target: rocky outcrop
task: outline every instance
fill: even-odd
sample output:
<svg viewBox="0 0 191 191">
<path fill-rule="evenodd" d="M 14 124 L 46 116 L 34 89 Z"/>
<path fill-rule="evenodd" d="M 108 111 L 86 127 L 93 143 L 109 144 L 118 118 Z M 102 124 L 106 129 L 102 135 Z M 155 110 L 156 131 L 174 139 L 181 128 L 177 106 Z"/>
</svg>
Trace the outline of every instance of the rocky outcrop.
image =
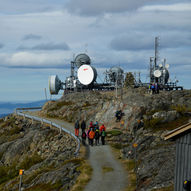
<svg viewBox="0 0 191 191">
<path fill-rule="evenodd" d="M 41 115 L 58 118 L 73 122 L 77 119 L 85 118 L 88 124 L 91 120 L 106 124 L 107 130 L 116 129 L 122 133 L 110 132 L 107 136 L 107 142 L 115 147 L 115 148 L 120 149 L 122 159 L 130 159 L 137 162 L 137 167 L 135 170 L 137 176 L 138 190 L 148 190 L 148 191 L 161 188 L 168 188 L 172 190 L 174 178 L 175 142 L 163 141 L 162 136 L 166 132 L 187 122 L 191 116 L 191 90 L 177 91 L 169 91 L 171 92 L 162 91 L 158 94 L 150 95 L 148 91 L 144 88 L 140 88 L 136 89 L 129 89 L 123 91 L 122 99 L 115 99 L 115 92 L 81 92 L 64 95 L 60 100 L 48 102 L 43 108 Z M 115 122 L 115 111 L 121 109 L 124 114 L 120 122 Z M 137 143 L 138 146 L 135 155 L 135 148 L 133 148 L 133 143 Z"/>
<path fill-rule="evenodd" d="M 74 183 L 79 174 L 77 168 L 80 164 L 80 160 L 74 158 L 74 152 L 75 152 L 77 143 L 76 143 L 75 139 L 64 133 L 60 133 L 58 129 L 47 126 L 37 122 L 33 122 L 14 116 L 10 116 L 0 120 L 0 186 L 0 190 L 18 190 L 18 180 L 19 182 L 18 173 L 19 169 L 24 169 L 25 173 L 23 181 L 23 188 L 29 190 L 33 190 L 42 188 L 48 186 L 52 190 L 59 190 L 60 188 L 64 188 L 64 190 L 69 190 Z"/>
</svg>

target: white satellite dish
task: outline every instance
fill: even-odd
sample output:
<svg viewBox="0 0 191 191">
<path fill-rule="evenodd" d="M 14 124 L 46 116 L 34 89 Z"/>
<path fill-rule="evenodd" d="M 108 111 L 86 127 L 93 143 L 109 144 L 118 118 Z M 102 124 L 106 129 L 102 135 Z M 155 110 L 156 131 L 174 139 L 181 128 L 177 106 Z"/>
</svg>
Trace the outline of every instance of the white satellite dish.
<svg viewBox="0 0 191 191">
<path fill-rule="evenodd" d="M 80 67 L 77 72 L 78 80 L 79 80 L 81 84 L 85 85 L 89 85 L 90 84 L 96 79 L 97 75 L 97 73 L 95 69 L 89 65 L 84 65 L 80 66 Z"/>
<path fill-rule="evenodd" d="M 58 93 L 61 88 L 61 82 L 58 77 L 57 75 L 53 75 L 49 77 L 49 90 L 51 95 L 55 94 L 59 94 Z"/>
<path fill-rule="evenodd" d="M 158 78 L 161 76 L 161 71 L 159 70 L 155 70 L 154 72 L 154 76 Z"/>
<path fill-rule="evenodd" d="M 162 64 L 159 64 L 159 67 L 162 68 Z"/>
<path fill-rule="evenodd" d="M 169 64 L 166 64 L 165 67 L 167 70 L 169 68 Z"/>
</svg>

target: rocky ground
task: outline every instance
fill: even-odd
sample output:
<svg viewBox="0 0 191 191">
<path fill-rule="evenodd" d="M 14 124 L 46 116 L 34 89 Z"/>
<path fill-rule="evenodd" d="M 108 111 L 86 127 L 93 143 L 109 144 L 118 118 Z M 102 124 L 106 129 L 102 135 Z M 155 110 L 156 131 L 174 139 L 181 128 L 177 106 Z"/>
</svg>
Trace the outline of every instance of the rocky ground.
<svg viewBox="0 0 191 191">
<path fill-rule="evenodd" d="M 174 178 L 175 145 L 173 141 L 163 141 L 163 135 L 169 131 L 185 123 L 187 123 L 191 116 L 191 91 L 189 90 L 165 92 L 161 92 L 158 94 L 151 95 L 145 88 L 133 89 L 124 89 L 123 92 L 122 99 L 115 99 L 115 92 L 89 92 L 76 93 L 65 95 L 58 101 L 51 101 L 46 104 L 41 112 L 41 115 L 63 119 L 74 123 L 76 119 L 81 119 L 85 118 L 88 124 L 91 120 L 106 124 L 107 130 L 116 129 L 107 134 L 107 141 L 120 151 L 122 159 L 132 160 L 135 163 L 136 158 L 136 168 L 134 169 L 137 179 L 137 190 L 157 190 L 165 188 L 167 190 L 173 190 Z M 120 123 L 115 121 L 115 111 L 121 109 L 124 114 Z M 137 143 L 136 153 L 132 143 Z"/>
<path fill-rule="evenodd" d="M 48 191 L 65 190 L 69 190 L 74 183 L 79 174 L 77 169 L 80 165 L 80 159 L 74 158 L 74 154 L 77 144 L 73 138 L 63 132 L 59 133 L 58 129 L 55 129 L 37 122 L 32 123 L 31 121 L 12 115 L 11 115 L 3 119 L 0 119 L 0 190 L 5 191 L 9 190 L 10 191 L 18 190 L 19 176 L 18 177 L 19 169 L 23 169 L 25 170 L 23 178 L 23 188 L 28 191 L 33 190 L 44 190 Z"/>
</svg>

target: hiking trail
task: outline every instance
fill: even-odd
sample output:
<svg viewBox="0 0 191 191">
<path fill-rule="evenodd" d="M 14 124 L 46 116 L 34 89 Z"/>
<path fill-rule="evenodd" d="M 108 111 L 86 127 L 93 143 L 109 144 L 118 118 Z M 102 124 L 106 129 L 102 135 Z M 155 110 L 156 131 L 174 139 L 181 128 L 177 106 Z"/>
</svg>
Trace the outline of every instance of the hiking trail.
<svg viewBox="0 0 191 191">
<path fill-rule="evenodd" d="M 109 145 L 101 145 L 101 143 L 97 146 L 89 146 L 89 157 L 88 159 L 91 166 L 93 170 L 92 176 L 90 181 L 86 186 L 84 190 L 85 191 L 123 191 L 127 185 L 127 174 L 120 163 L 120 162 L 115 159 Z M 42 117 L 45 119 L 47 119 L 62 126 L 66 129 L 73 133 L 74 133 L 74 125 L 65 121 L 57 119 L 48 118 Z M 26 111 L 27 114 L 39 117 L 38 112 L 34 112 Z"/>
</svg>

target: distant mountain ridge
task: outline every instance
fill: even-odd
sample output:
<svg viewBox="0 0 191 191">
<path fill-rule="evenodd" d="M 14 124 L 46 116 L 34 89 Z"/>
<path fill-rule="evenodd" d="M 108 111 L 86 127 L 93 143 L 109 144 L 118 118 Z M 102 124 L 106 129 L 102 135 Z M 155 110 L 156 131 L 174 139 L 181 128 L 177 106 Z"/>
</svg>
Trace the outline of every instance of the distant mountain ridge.
<svg viewBox="0 0 191 191">
<path fill-rule="evenodd" d="M 32 102 L 24 103 L 4 102 L 0 102 L 0 116 L 1 118 L 3 114 L 4 116 L 8 114 L 13 112 L 14 110 L 14 109 L 18 108 L 27 107 L 39 107 L 44 105 L 46 101 L 47 100 L 39 100 L 41 101 L 36 101 Z"/>
</svg>

